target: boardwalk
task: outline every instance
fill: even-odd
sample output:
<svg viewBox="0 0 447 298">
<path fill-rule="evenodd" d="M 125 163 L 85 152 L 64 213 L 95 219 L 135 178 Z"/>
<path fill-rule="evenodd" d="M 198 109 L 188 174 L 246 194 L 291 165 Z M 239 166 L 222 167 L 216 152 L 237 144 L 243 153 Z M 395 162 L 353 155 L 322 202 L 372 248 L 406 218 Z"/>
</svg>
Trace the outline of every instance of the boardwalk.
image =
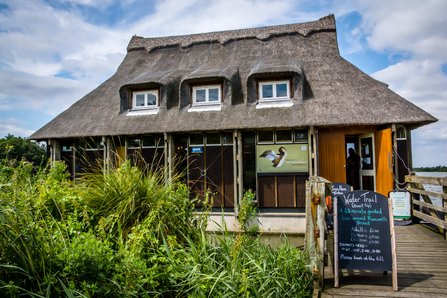
<svg viewBox="0 0 447 298">
<path fill-rule="evenodd" d="M 442 235 L 422 225 L 412 225 L 408 226 L 396 226 L 397 267 L 399 292 L 392 292 L 392 278 L 391 274 L 385 275 L 381 272 L 350 270 L 342 270 L 340 276 L 340 288 L 333 288 L 333 274 L 327 270 L 325 273 L 325 290 L 322 294 L 322 298 L 337 297 L 447 297 L 447 242 Z"/>
</svg>

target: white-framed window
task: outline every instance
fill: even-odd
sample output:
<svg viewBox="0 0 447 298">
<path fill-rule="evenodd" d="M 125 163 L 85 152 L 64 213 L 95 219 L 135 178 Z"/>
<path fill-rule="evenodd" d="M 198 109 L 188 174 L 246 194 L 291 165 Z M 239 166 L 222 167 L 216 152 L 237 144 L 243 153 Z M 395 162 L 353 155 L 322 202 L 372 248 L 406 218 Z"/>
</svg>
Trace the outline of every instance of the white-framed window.
<svg viewBox="0 0 447 298">
<path fill-rule="evenodd" d="M 127 140 L 127 148 L 130 149 L 139 149 L 141 145 L 141 139 L 138 137 L 129 137 Z"/>
<path fill-rule="evenodd" d="M 204 105 L 217 104 L 221 104 L 221 85 L 207 85 L 203 86 L 197 86 L 193 87 L 193 105 Z"/>
<path fill-rule="evenodd" d="M 292 132 L 292 130 L 277 130 L 275 135 L 276 139 L 276 143 L 279 144 L 284 143 L 282 144 L 293 143 Z"/>
<path fill-rule="evenodd" d="M 159 98 L 159 94 L 158 90 L 154 89 L 152 90 L 138 91 L 134 91 L 132 94 L 132 108 L 135 109 L 153 109 L 158 108 Z"/>
<path fill-rule="evenodd" d="M 259 101 L 280 100 L 290 100 L 290 80 L 280 80 L 278 81 L 265 81 L 259 82 Z"/>
<path fill-rule="evenodd" d="M 257 133 L 258 139 L 258 143 L 269 144 L 274 144 L 274 131 L 258 131 Z"/>
</svg>

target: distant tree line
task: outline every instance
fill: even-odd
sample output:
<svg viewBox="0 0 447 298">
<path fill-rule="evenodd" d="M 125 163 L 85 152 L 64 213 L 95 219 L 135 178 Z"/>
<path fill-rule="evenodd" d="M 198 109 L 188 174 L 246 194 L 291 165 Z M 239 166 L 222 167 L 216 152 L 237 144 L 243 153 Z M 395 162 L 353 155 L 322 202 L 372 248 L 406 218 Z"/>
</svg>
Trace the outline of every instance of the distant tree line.
<svg viewBox="0 0 447 298">
<path fill-rule="evenodd" d="M 0 164 L 5 164 L 9 162 L 13 162 L 15 160 L 19 161 L 25 158 L 28 162 L 32 162 L 36 167 L 45 166 L 47 161 L 46 154 L 46 148 L 44 144 L 40 145 L 25 138 L 20 137 L 16 137 L 13 135 L 9 134 L 0 140 Z"/>
<path fill-rule="evenodd" d="M 413 168 L 413 171 L 416 172 L 447 172 L 447 166 L 443 166 L 439 165 L 440 166 L 432 167 L 425 167 Z"/>
</svg>

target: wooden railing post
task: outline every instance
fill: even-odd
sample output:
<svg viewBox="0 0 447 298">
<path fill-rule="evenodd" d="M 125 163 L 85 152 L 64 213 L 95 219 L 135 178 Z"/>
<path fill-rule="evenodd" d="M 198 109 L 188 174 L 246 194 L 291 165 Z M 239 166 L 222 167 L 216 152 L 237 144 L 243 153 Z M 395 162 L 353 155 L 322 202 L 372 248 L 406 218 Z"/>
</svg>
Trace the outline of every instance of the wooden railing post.
<svg viewBox="0 0 447 298">
<path fill-rule="evenodd" d="M 326 233 L 325 212 L 325 204 L 327 196 L 331 196 L 332 190 L 332 186 L 331 182 L 321 177 L 315 176 L 311 176 L 307 182 L 306 197 L 306 248 L 310 256 L 313 272 L 315 277 L 314 290 L 323 290 L 324 274 L 324 254 Z"/>
</svg>

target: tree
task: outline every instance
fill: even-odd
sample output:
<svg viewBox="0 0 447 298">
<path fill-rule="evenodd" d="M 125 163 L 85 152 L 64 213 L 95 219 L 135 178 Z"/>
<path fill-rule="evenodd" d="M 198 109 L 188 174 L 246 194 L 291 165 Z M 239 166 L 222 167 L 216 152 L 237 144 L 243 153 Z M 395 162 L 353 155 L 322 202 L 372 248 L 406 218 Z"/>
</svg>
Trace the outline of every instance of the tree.
<svg viewBox="0 0 447 298">
<path fill-rule="evenodd" d="M 25 138 L 19 137 L 15 137 L 9 133 L 8 135 L 1 139 L 0 140 L 0 162 L 4 163 L 9 160 L 20 160 L 24 158 L 28 161 L 33 163 L 37 166 L 45 166 L 47 161 L 46 154 L 46 148 L 44 144 L 40 145 L 36 143 Z"/>
</svg>

